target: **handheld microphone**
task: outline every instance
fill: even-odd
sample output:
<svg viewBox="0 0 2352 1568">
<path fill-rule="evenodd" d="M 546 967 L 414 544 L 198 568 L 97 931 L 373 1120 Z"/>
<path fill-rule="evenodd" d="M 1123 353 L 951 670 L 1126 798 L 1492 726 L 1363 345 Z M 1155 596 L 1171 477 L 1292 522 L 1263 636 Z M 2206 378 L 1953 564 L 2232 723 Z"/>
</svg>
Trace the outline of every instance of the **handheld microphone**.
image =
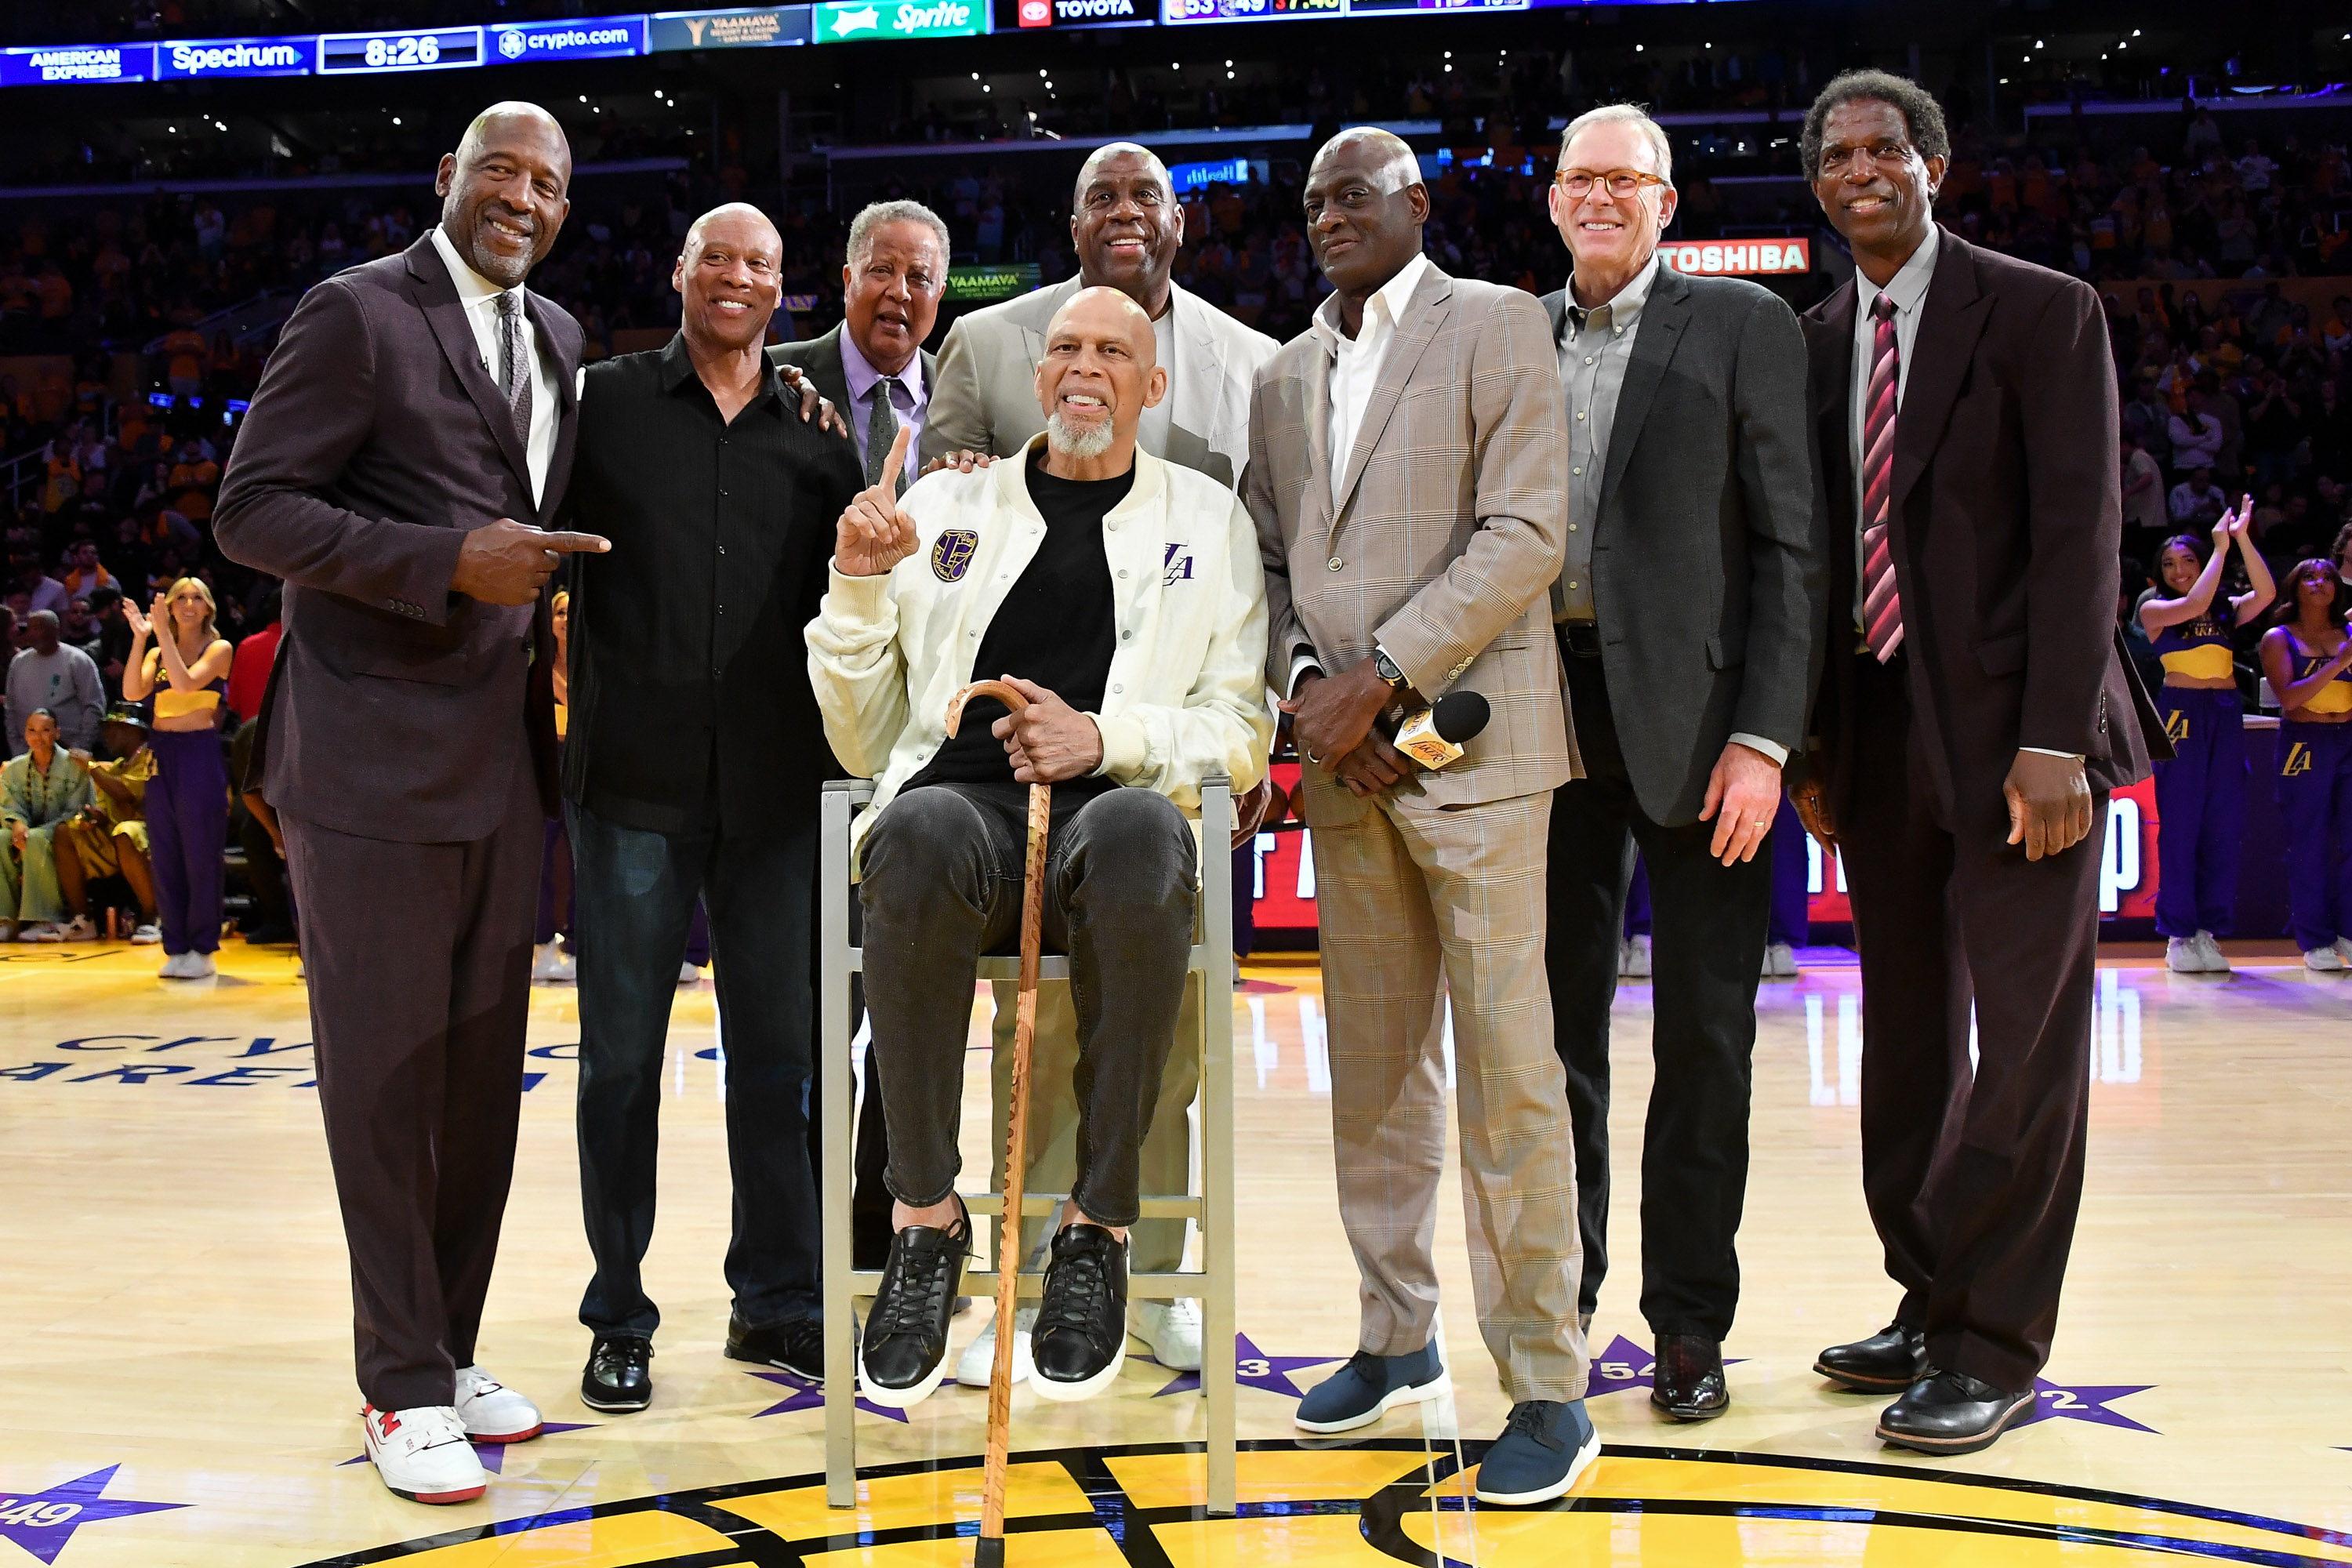
<svg viewBox="0 0 2352 1568">
<path fill-rule="evenodd" d="M 1463 690 L 1444 697 L 1432 707 L 1410 717 L 1400 728 L 1394 742 L 1396 748 L 1429 770 L 1440 769 L 1465 754 L 1465 744 L 1482 731 L 1492 718 L 1488 700 L 1476 691 Z"/>
</svg>

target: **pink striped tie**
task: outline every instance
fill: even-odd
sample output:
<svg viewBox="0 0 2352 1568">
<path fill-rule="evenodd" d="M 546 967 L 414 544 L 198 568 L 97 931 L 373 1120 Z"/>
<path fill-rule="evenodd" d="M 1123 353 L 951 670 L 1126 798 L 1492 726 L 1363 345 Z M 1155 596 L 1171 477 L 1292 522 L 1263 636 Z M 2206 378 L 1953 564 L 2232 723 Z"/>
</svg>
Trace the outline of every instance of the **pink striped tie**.
<svg viewBox="0 0 2352 1568">
<path fill-rule="evenodd" d="M 1882 291 L 1873 302 L 1870 312 L 1875 323 L 1871 373 L 1865 395 L 1864 431 L 1864 580 L 1865 591 L 1863 611 L 1865 644 L 1882 665 L 1893 657 L 1904 636 L 1899 596 L 1888 534 L 1891 498 L 1892 458 L 1895 435 L 1899 354 L 1893 300 Z"/>
</svg>

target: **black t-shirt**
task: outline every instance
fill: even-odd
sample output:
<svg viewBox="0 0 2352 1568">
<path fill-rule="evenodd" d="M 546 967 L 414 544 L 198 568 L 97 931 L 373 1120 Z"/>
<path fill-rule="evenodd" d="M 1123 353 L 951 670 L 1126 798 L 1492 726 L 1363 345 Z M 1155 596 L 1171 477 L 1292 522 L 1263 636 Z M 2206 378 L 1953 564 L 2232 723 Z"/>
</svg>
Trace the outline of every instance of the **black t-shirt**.
<svg viewBox="0 0 2352 1568">
<path fill-rule="evenodd" d="M 1062 479 L 1044 471 L 1042 447 L 1029 458 L 1025 482 L 1047 529 L 1035 554 L 1003 601 L 982 635 L 973 668 L 973 680 L 1015 676 L 1046 688 L 1075 710 L 1100 712 L 1117 638 L 1115 602 L 1104 540 L 1103 519 L 1131 491 L 1134 469 L 1110 480 Z M 991 729 L 1007 710 L 992 698 L 971 703 L 955 735 L 905 788 L 944 783 L 1016 785 L 1010 759 Z M 1057 806 L 1066 792 L 1075 800 L 1112 786 L 1108 779 L 1081 778 L 1055 785 Z"/>
</svg>

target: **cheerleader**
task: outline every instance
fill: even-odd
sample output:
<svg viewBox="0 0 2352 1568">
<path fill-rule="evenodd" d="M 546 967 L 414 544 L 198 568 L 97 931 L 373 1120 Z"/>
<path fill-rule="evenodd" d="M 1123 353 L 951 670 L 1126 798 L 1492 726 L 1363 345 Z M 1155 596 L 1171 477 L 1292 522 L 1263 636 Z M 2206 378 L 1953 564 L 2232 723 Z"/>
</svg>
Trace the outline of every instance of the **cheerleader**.
<svg viewBox="0 0 2352 1568">
<path fill-rule="evenodd" d="M 2233 665 L 2233 630 L 2260 614 L 2276 595 L 2273 577 L 2250 537 L 2251 497 L 2243 497 L 2237 511 L 2225 511 L 2208 541 L 2189 533 L 2168 540 L 2158 555 L 2162 591 L 2141 605 L 2139 618 L 2166 672 L 2158 700 L 2176 756 L 2155 765 L 2155 789 L 2159 827 L 2159 882 L 2156 913 L 2158 930 L 2168 938 L 2167 967 L 2180 973 L 2229 973 L 2216 938 L 2230 933 L 2237 884 L 2247 767 L 2242 719 Z M 2247 593 L 2214 603 L 2233 539 L 2252 585 Z"/>
<path fill-rule="evenodd" d="M 132 634 L 121 690 L 128 702 L 154 698 L 149 743 L 156 766 L 143 801 L 164 956 L 160 973 L 165 978 L 201 979 L 213 975 L 223 921 L 223 873 L 228 822 L 228 777 L 218 726 L 234 649 L 215 629 L 215 606 L 210 588 L 197 578 L 181 577 L 155 595 L 150 615 L 142 616 L 127 599 L 123 608 Z"/>
<path fill-rule="evenodd" d="M 2346 607 L 2352 595 L 2331 562 L 2306 558 L 2290 573 L 2277 626 L 2264 636 L 2261 646 L 2262 666 L 2284 709 L 2278 738 L 2278 794 L 2289 837 L 2290 927 L 2308 970 L 2338 972 L 2352 967 L 2352 638 L 2346 635 Z"/>
</svg>

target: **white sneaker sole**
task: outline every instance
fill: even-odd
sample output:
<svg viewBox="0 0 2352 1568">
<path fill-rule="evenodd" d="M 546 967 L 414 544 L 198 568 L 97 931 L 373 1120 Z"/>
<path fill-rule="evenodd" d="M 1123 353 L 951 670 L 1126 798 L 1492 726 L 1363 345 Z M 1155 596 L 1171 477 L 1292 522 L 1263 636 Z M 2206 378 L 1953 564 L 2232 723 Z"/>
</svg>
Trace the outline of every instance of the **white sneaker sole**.
<svg viewBox="0 0 2352 1568">
<path fill-rule="evenodd" d="M 1332 1434 L 1349 1431 L 1376 1424 L 1393 1407 L 1450 1396 L 1453 1392 L 1449 1373 L 1442 1372 L 1435 1379 L 1424 1384 L 1405 1386 L 1390 1392 L 1372 1408 L 1355 1416 L 1334 1422 L 1313 1422 L 1295 1415 L 1293 1423 L 1298 1429 L 1318 1434 Z"/>
<path fill-rule="evenodd" d="M 386 1489 L 407 1500 L 431 1506 L 444 1506 L 466 1503 L 481 1498 L 487 1490 L 487 1471 L 480 1472 L 482 1478 L 478 1482 L 452 1489 L 435 1490 L 412 1489 L 396 1483 L 384 1470 L 373 1442 L 370 1440 L 364 1445 L 371 1466 Z"/>
<path fill-rule="evenodd" d="M 1550 1500 L 1562 1496 L 1589 1470 L 1600 1453 L 1601 1442 L 1597 1430 L 1578 1451 L 1562 1479 L 1556 1483 L 1521 1493 L 1501 1493 L 1490 1491 L 1481 1483 L 1473 1494 L 1478 1502 L 1505 1506 L 1524 1506 Z"/>
<path fill-rule="evenodd" d="M 474 1431 L 470 1426 L 467 1428 L 467 1436 L 469 1442 L 495 1445 L 509 1445 L 535 1439 L 542 1434 L 544 1427 L 543 1421 L 526 1429 L 504 1434 L 495 1434 Z"/>
<path fill-rule="evenodd" d="M 959 1359 L 954 1380 L 959 1386 L 987 1387 L 992 1375 L 993 1364 L 993 1347 L 991 1342 L 987 1356 L 978 1358 L 975 1365 L 967 1366 L 983 1342 L 976 1340 Z M 1023 1331 L 1016 1334 L 1011 1379 L 1013 1385 L 1017 1386 L 1030 1379 L 1034 1372 L 1034 1363 L 1031 1353 L 1031 1333 Z"/>
<path fill-rule="evenodd" d="M 1127 1357 L 1124 1337 L 1109 1363 L 1096 1374 L 1081 1382 L 1059 1382 L 1034 1368 L 1028 1383 L 1040 1398 L 1057 1403 L 1076 1403 L 1091 1398 L 1108 1386 L 1119 1374 Z"/>
<path fill-rule="evenodd" d="M 892 1388 L 879 1384 L 867 1372 L 864 1361 L 861 1337 L 857 1364 L 857 1396 L 879 1406 L 900 1411 L 912 1409 L 925 1401 L 935 1392 L 944 1378 L 949 1360 L 944 1352 L 924 1378 L 916 1384 L 903 1388 Z"/>
</svg>

